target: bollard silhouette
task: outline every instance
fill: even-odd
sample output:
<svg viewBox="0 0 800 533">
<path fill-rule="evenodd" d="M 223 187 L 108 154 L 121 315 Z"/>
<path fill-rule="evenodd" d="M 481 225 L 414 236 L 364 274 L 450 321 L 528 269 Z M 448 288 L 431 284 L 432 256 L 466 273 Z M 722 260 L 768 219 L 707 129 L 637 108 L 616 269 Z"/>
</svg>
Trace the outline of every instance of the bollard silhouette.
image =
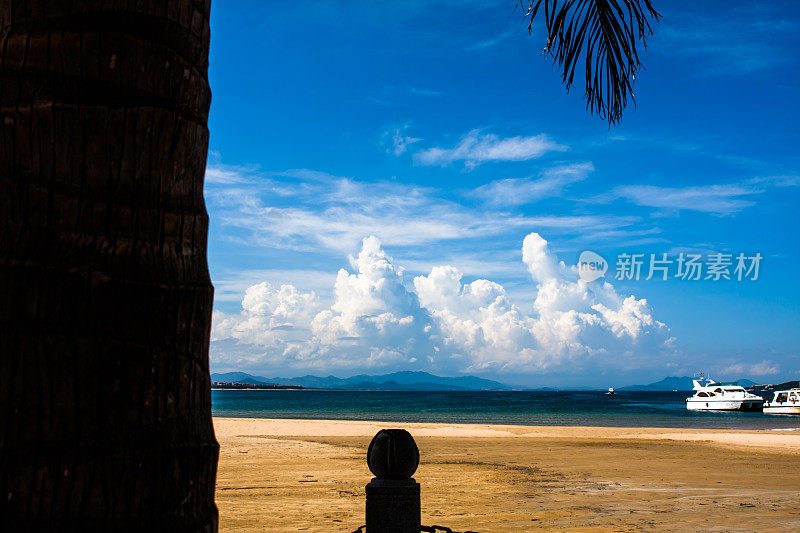
<svg viewBox="0 0 800 533">
<path fill-rule="evenodd" d="M 419 452 L 416 444 L 410 433 L 402 429 L 379 430 L 369 445 L 367 456 L 368 467 L 375 476 L 366 487 L 366 533 L 419 533 L 421 525 L 420 485 L 411 477 L 415 472 L 419 463 Z"/>
</svg>

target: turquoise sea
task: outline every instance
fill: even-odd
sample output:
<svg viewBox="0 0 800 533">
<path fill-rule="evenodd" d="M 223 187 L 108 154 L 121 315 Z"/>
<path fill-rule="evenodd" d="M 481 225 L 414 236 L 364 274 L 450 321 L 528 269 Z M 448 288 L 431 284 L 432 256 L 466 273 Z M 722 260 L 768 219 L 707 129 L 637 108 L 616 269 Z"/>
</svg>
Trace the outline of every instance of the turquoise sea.
<svg viewBox="0 0 800 533">
<path fill-rule="evenodd" d="M 212 390 L 213 416 L 228 417 L 365 420 L 399 422 L 477 423 L 495 424 L 690 428 L 779 429 L 800 428 L 800 417 L 769 415 L 757 412 L 699 412 L 686 410 L 683 400 L 692 394 L 688 392 L 619 392 L 612 397 L 603 392 L 487 391 L 471 392 L 306 390 Z"/>
</svg>

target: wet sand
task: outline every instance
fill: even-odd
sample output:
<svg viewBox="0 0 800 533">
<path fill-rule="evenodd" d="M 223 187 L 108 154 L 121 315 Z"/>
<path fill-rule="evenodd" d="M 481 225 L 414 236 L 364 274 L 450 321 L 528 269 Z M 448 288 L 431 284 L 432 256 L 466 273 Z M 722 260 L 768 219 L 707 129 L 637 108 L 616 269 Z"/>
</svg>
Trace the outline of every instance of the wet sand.
<svg viewBox="0 0 800 533">
<path fill-rule="evenodd" d="M 520 426 L 214 418 L 215 428 L 221 447 L 216 496 L 222 531 L 286 531 L 351 532 L 364 522 L 364 485 L 372 478 L 365 461 L 367 445 L 380 428 L 404 427 L 413 434 L 420 448 L 421 464 L 414 477 L 422 486 L 422 524 L 447 526 L 456 531 L 498 532 L 539 530 L 608 531 L 704 530 L 709 531 L 800 531 L 800 431 L 753 431 L 644 428 L 540 427 Z"/>
</svg>

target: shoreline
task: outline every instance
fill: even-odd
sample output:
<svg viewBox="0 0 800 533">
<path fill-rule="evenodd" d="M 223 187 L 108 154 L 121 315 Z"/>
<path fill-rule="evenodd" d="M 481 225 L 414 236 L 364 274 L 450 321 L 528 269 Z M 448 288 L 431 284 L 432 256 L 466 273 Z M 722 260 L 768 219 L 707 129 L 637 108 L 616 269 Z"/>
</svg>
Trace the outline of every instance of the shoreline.
<svg viewBox="0 0 800 533">
<path fill-rule="evenodd" d="M 722 429 L 653 427 L 529 425 L 461 423 L 396 422 L 331 419 L 280 419 L 233 417 L 213 417 L 215 429 L 219 437 L 239 436 L 302 437 L 372 437 L 378 430 L 401 427 L 408 430 L 416 437 L 447 437 L 508 439 L 588 438 L 618 440 L 665 440 L 691 442 L 703 441 L 716 444 L 749 447 L 771 448 L 800 453 L 800 428 L 780 429 Z"/>
<path fill-rule="evenodd" d="M 777 432 L 791 434 L 796 432 L 800 434 L 800 416 L 791 418 L 785 418 L 787 427 L 734 427 L 728 426 L 716 427 L 664 425 L 615 425 L 567 424 L 507 423 L 499 423 L 463 421 L 429 421 L 401 420 L 386 418 L 359 419 L 353 418 L 306 418 L 290 417 L 232 416 L 215 414 L 212 410 L 212 419 L 217 420 L 261 420 L 273 423 L 286 423 L 290 422 L 319 424 L 328 422 L 336 424 L 374 424 L 382 427 L 411 426 L 429 427 L 444 426 L 484 427 L 496 429 L 511 428 L 589 428 L 614 430 L 668 431 L 732 432 Z M 797 425 L 791 426 L 792 420 Z"/>
<path fill-rule="evenodd" d="M 263 387 L 265 388 L 253 387 L 232 387 L 228 388 L 224 387 L 211 387 L 211 391 L 288 391 L 321 390 L 323 389 L 290 388 L 290 387 L 277 388 Z"/>
</svg>

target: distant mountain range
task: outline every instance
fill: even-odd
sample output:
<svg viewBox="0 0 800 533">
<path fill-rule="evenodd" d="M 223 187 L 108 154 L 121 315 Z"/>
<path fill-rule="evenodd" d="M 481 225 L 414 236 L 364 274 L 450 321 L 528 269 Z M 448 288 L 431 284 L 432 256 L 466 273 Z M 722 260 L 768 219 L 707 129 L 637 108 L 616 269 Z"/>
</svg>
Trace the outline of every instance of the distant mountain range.
<svg viewBox="0 0 800 533">
<path fill-rule="evenodd" d="M 657 382 L 645 385 L 635 385 L 620 387 L 615 390 L 621 391 L 670 391 L 674 390 L 683 391 L 689 391 L 693 390 L 693 378 L 689 376 L 671 376 L 663 379 Z M 738 384 L 744 387 L 749 387 L 757 384 L 749 379 L 739 379 Z"/>
<path fill-rule="evenodd" d="M 404 371 L 387 374 L 377 375 L 359 375 L 346 378 L 338 378 L 334 376 L 321 377 L 310 375 L 293 378 L 268 377 L 256 376 L 242 372 L 211 373 L 211 381 L 261 385 L 268 384 L 319 389 L 380 390 L 405 391 L 409 390 L 430 391 L 520 390 L 514 387 L 495 381 L 472 376 L 445 377 L 419 371 Z M 617 387 L 617 391 L 692 391 L 692 377 L 688 376 L 671 376 L 651 384 Z M 555 388 L 546 387 L 526 390 L 548 391 L 567 390 L 599 390 L 587 387 Z M 757 384 L 749 379 L 741 379 L 737 382 L 745 388 Z"/>
<path fill-rule="evenodd" d="M 511 387 L 499 382 L 472 376 L 448 377 L 438 376 L 424 372 L 412 371 L 404 371 L 389 374 L 377 375 L 359 375 L 346 378 L 338 378 L 333 376 L 321 377 L 310 375 L 293 378 L 271 378 L 251 375 L 243 372 L 213 373 L 211 377 L 211 381 L 256 384 L 294 385 L 310 388 L 365 390 L 429 390 L 434 391 L 511 390 Z"/>
</svg>

